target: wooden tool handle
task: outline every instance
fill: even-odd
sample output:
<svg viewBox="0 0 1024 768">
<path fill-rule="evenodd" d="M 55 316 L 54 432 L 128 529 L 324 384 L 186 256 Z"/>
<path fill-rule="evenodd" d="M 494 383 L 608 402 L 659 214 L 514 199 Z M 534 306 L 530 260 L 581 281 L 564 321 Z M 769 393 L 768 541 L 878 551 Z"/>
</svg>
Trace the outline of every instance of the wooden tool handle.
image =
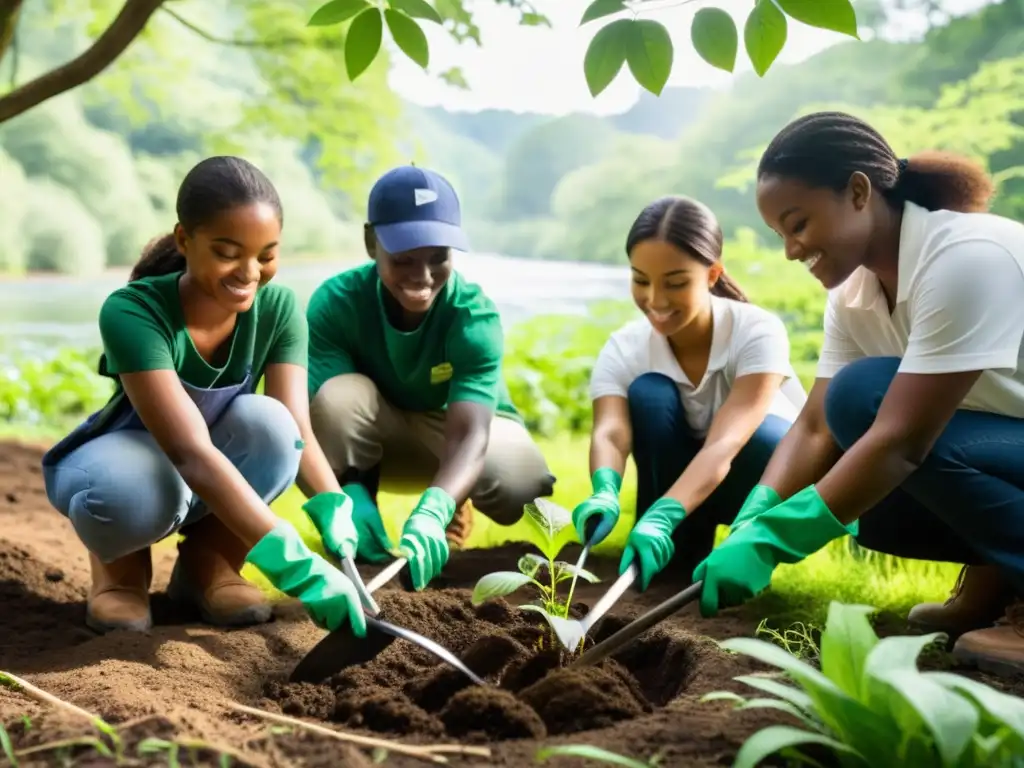
<svg viewBox="0 0 1024 768">
<path fill-rule="evenodd" d="M 570 666 L 590 666 L 598 663 L 630 642 L 644 632 L 699 597 L 703 585 L 703 581 L 698 581 L 647 612 L 583 654 Z"/>
</svg>

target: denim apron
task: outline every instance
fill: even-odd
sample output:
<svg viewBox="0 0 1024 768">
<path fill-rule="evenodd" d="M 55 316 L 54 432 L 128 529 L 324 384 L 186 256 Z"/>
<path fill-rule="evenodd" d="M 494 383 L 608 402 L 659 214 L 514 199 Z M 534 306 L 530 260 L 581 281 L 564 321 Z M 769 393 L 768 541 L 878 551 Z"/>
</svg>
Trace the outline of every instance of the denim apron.
<svg viewBox="0 0 1024 768">
<path fill-rule="evenodd" d="M 48 468 L 55 467 L 65 457 L 79 447 L 101 435 L 121 430 L 146 430 L 145 426 L 123 390 L 119 395 L 119 400 L 90 415 L 86 420 L 44 454 L 42 462 L 45 473 Z M 238 395 L 249 394 L 253 391 L 253 378 L 250 364 L 241 383 L 222 387 L 199 388 L 179 379 L 181 385 L 200 411 L 208 428 L 215 424 Z"/>
</svg>

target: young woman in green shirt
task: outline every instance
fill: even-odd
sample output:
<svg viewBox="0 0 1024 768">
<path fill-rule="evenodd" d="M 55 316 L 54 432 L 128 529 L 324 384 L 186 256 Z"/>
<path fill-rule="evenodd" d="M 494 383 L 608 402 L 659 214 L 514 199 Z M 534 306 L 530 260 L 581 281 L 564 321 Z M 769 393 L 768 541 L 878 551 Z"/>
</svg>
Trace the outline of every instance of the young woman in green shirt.
<svg viewBox="0 0 1024 768">
<path fill-rule="evenodd" d="M 291 524 L 277 518 L 267 505 L 300 477 L 313 496 L 305 509 L 321 528 L 331 529 L 335 556 L 352 555 L 357 547 L 350 500 L 343 494 L 310 428 L 307 394 L 307 325 L 292 290 L 271 282 L 278 269 L 283 209 L 273 185 L 256 167 L 237 157 L 213 157 L 200 162 L 185 176 L 177 197 L 177 222 L 172 233 L 150 244 L 125 285 L 106 298 L 98 317 L 103 349 L 99 370 L 116 381 L 110 402 L 45 454 L 42 468 L 49 501 L 68 518 L 90 555 L 92 579 L 86 623 L 97 632 L 124 629 L 144 631 L 152 625 L 148 595 L 152 577 L 150 546 L 172 534 L 184 534 L 168 589 L 171 598 L 195 604 L 204 620 L 215 625 L 242 625 L 269 621 L 272 609 L 259 590 L 238 575 L 246 560 L 259 568 L 280 591 L 301 600 L 316 623 L 331 630 L 348 621 L 360 637 L 366 628 L 353 583 L 339 570 L 308 549 Z M 264 395 L 254 394 L 259 379 L 265 379 Z"/>
</svg>

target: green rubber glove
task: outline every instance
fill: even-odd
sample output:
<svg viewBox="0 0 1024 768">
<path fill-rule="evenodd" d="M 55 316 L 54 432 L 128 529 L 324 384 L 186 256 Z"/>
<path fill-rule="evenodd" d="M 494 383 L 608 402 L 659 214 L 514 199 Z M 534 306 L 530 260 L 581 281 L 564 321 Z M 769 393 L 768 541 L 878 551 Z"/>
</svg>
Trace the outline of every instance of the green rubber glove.
<svg viewBox="0 0 1024 768">
<path fill-rule="evenodd" d="M 305 503 L 302 508 L 306 513 L 319 533 L 325 550 L 339 560 L 348 557 L 354 557 L 357 549 L 358 534 L 352 518 L 353 506 L 352 500 L 343 493 L 325 492 L 316 495 Z"/>
<path fill-rule="evenodd" d="M 620 563 L 619 573 L 623 573 L 635 560 L 639 560 L 640 591 L 646 590 L 652 578 L 666 566 L 674 554 L 675 546 L 672 537 L 673 532 L 686 516 L 686 511 L 678 501 L 667 497 L 662 497 L 653 503 L 635 525 L 629 535 Z"/>
<path fill-rule="evenodd" d="M 354 634 L 360 638 L 366 636 L 366 622 L 355 585 L 339 570 L 308 548 L 293 526 L 285 520 L 279 520 L 273 529 L 260 540 L 244 559 L 260 570 L 278 590 L 301 601 L 313 621 L 320 627 L 333 631 L 348 622 Z"/>
<path fill-rule="evenodd" d="M 698 565 L 693 574 L 693 581 L 704 580 L 700 602 L 701 615 L 712 617 L 722 608 L 740 604 L 759 593 L 769 585 L 776 566 L 783 563 L 791 564 L 799 562 L 831 541 L 847 533 L 856 535 L 859 528 L 857 521 L 845 527 L 833 515 L 812 484 L 780 504 L 761 512 L 733 532 Z"/>
<path fill-rule="evenodd" d="M 580 542 L 586 544 L 587 522 L 598 516 L 600 521 L 591 540 L 592 545 L 597 545 L 607 537 L 614 528 L 620 515 L 619 492 L 622 482 L 622 476 L 613 469 L 605 467 L 596 470 L 592 477 L 593 494 L 575 507 L 572 513 L 572 520 Z"/>
<path fill-rule="evenodd" d="M 424 492 L 403 528 L 399 547 L 408 553 L 409 566 L 414 589 L 418 591 L 424 589 L 430 581 L 438 575 L 448 560 L 449 549 L 445 534 L 447 525 L 451 522 L 456 510 L 456 501 L 447 493 L 439 487 L 430 487 Z"/>
<path fill-rule="evenodd" d="M 752 518 L 764 511 L 781 503 L 781 498 L 777 492 L 769 486 L 758 484 L 751 491 L 730 527 L 730 533 Z"/>
<path fill-rule="evenodd" d="M 395 548 L 384 527 L 380 512 L 364 485 L 357 483 L 349 483 L 342 489 L 353 501 L 352 519 L 358 535 L 357 553 L 359 558 L 372 563 L 388 562 L 395 557 L 392 553 Z"/>
</svg>

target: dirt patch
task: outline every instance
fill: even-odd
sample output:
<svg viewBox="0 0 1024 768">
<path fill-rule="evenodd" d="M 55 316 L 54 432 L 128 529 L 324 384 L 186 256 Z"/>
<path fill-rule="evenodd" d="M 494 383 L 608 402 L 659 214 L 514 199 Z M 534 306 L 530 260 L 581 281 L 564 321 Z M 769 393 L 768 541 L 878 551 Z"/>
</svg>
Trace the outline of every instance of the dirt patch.
<svg viewBox="0 0 1024 768">
<path fill-rule="evenodd" d="M 382 617 L 440 642 L 489 683 L 488 687 L 475 686 L 469 678 L 409 642 L 395 642 L 372 662 L 342 671 L 318 686 L 270 680 L 263 693 L 284 712 L 301 714 L 385 733 L 427 737 L 451 736 L 484 743 L 512 739 L 539 738 L 598 730 L 651 713 L 676 698 L 694 677 L 694 661 L 700 657 L 705 665 L 724 664 L 723 673 L 738 673 L 735 659 L 711 650 L 708 640 L 679 630 L 655 628 L 617 658 L 606 660 L 594 667 L 576 668 L 566 666 L 571 659 L 560 646 L 555 646 L 543 619 L 499 600 L 474 608 L 464 590 L 448 590 L 417 595 L 394 592 L 381 596 Z M 594 636 L 596 642 L 615 625 L 614 621 Z"/>
<path fill-rule="evenodd" d="M 283 682 L 296 663 L 324 636 L 293 602 L 278 605 L 275 621 L 255 628 L 221 630 L 208 627 L 162 595 L 176 554 L 172 543 L 154 549 L 153 631 L 94 635 L 83 625 L 89 577 L 87 556 L 66 520 L 48 505 L 40 477 L 41 448 L 0 442 L 0 667 L 120 727 L 124 754 L 140 765 L 168 765 L 168 754 L 159 745 L 177 741 L 181 765 L 217 765 L 219 753 L 235 755 L 234 766 L 370 766 L 371 751 L 241 713 L 233 705 L 240 703 L 286 713 L 345 732 L 409 743 L 487 744 L 489 759 L 449 755 L 450 766 L 531 766 L 540 745 L 583 742 L 642 759 L 661 753 L 661 766 L 694 768 L 729 765 L 741 743 L 754 731 L 785 716 L 766 712 L 734 713 L 726 703 L 701 703 L 701 695 L 713 690 L 743 690 L 732 678 L 758 669 L 747 657 L 724 655 L 706 636 L 718 638 L 752 634 L 757 618 L 729 610 L 710 622 L 701 619 L 691 605 L 606 662 L 583 673 L 560 668 L 557 658 L 537 646 L 545 626 L 503 601 L 475 608 L 468 601 L 471 587 L 484 572 L 513 569 L 524 548 L 514 545 L 493 550 L 456 552 L 433 590 L 412 597 L 390 584 L 377 594 L 388 617 L 447 645 L 493 685 L 483 689 L 399 639 L 372 663 L 350 669 L 319 685 L 291 686 Z M 0 688 L 0 717 L 18 750 L 30 750 L 63 738 L 97 734 L 89 725 L 17 691 Z M 669 567 L 665 578 L 641 595 L 628 593 L 598 631 L 600 639 L 679 589 Z M 615 576 L 617 562 L 593 558 L 587 563 L 606 583 L 580 586 L 578 609 L 593 603 Z M 71 747 L 79 765 L 111 765 L 91 748 Z M 46 750 L 25 755 L 21 765 L 58 765 L 57 752 Z M 426 763 L 391 751 L 385 765 L 402 768 Z M 550 760 L 556 768 L 592 765 L 583 760 Z M 368 580 L 379 568 L 360 567 Z M 563 556 L 575 560 L 572 547 Z"/>
</svg>

